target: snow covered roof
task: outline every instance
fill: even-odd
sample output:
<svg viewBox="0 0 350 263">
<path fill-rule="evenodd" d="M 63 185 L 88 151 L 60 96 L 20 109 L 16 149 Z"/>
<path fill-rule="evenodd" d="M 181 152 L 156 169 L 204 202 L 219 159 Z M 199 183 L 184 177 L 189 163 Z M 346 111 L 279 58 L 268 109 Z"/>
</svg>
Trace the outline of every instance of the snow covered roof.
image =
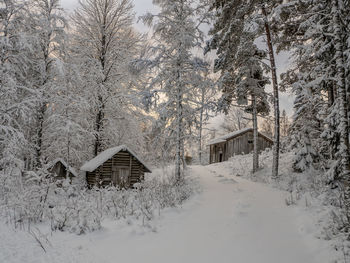
<svg viewBox="0 0 350 263">
<path fill-rule="evenodd" d="M 102 152 L 92 159 L 84 164 L 80 169 L 80 170 L 90 172 L 94 171 L 96 169 L 105 162 L 110 159 L 116 154 L 121 151 L 127 151 L 132 155 L 141 163 L 142 163 L 145 168 L 145 172 L 151 172 L 151 171 L 143 161 L 132 151 L 125 145 L 121 145 L 116 147 L 110 148 Z"/>
<path fill-rule="evenodd" d="M 61 162 L 68 170 L 70 172 L 74 175 L 73 176 L 77 177 L 78 175 L 78 174 L 73 167 L 70 167 L 62 158 L 58 158 L 54 160 L 49 163 L 50 168 L 51 167 L 53 167 L 59 162 Z"/>
<path fill-rule="evenodd" d="M 227 140 L 242 134 L 247 132 L 249 131 L 253 131 L 253 128 L 246 128 L 232 132 L 220 137 L 213 139 L 208 142 L 208 146 L 209 145 L 220 143 L 228 141 Z M 272 141 L 272 139 L 265 135 L 260 132 L 258 132 L 260 135 L 271 141 Z"/>
</svg>

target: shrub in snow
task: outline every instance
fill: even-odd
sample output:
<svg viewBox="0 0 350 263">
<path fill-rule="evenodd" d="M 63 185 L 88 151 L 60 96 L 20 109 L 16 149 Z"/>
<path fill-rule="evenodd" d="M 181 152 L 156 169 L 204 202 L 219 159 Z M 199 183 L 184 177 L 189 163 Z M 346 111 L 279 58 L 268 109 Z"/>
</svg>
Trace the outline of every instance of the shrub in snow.
<svg viewBox="0 0 350 263">
<path fill-rule="evenodd" d="M 57 187 L 54 192 L 50 197 L 47 214 L 48 218 L 50 221 L 52 231 L 56 230 L 73 232 L 79 234 L 93 231 L 101 228 L 102 213 L 101 212 L 100 198 L 98 192 L 94 191 L 88 191 L 85 189 L 78 189 L 74 186 L 70 185 L 66 180 L 62 186 L 63 187 Z"/>
<path fill-rule="evenodd" d="M 0 179 L 0 215 L 6 218 L 8 223 L 12 224 L 17 228 L 30 230 L 32 224 L 40 222 L 49 224 L 52 231 L 67 231 L 78 234 L 82 234 L 100 229 L 103 218 L 109 218 L 115 220 L 140 220 L 144 226 L 166 207 L 174 207 L 182 204 L 196 190 L 194 181 L 188 176 L 180 185 L 172 176 L 156 176 L 136 185 L 134 189 L 123 190 L 113 186 L 102 188 L 87 189 L 78 185 L 73 185 L 67 180 L 58 183 L 43 170 L 29 175 L 8 176 L 2 175 Z"/>
</svg>

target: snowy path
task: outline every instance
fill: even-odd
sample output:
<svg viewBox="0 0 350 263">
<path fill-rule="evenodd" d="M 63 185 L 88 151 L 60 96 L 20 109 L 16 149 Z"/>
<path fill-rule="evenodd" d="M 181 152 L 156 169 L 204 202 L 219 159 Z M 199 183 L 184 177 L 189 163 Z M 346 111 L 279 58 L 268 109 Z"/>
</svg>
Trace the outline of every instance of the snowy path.
<svg viewBox="0 0 350 263">
<path fill-rule="evenodd" d="M 221 170 L 222 175 L 217 172 L 215 166 L 200 167 L 196 166 L 191 170 L 199 176 L 203 191 L 200 195 L 190 201 L 180 211 L 167 211 L 162 219 L 156 233 L 147 233 L 142 235 L 128 231 L 112 230 L 110 229 L 91 235 L 89 239 L 82 243 L 80 252 L 87 262 L 117 262 L 170 263 L 174 262 L 205 263 L 224 263 L 228 262 L 241 263 L 314 263 L 330 262 L 321 256 L 317 243 L 307 242 L 308 238 L 298 230 L 295 217 L 295 210 L 285 205 L 284 199 L 285 193 L 268 187 L 239 178 L 231 179 L 227 171 Z"/>
<path fill-rule="evenodd" d="M 0 240 L 0 262 L 13 263 L 25 262 L 66 263 L 113 263 L 117 262 L 130 263 L 236 263 L 331 263 L 334 255 L 327 241 L 315 239 L 313 235 L 312 221 L 308 214 L 295 207 L 286 207 L 285 200 L 286 193 L 263 185 L 230 175 L 230 170 L 223 165 L 193 166 L 191 172 L 198 176 L 203 191 L 186 202 L 182 208 L 174 209 L 168 209 L 162 212 L 162 217 L 155 220 L 156 229 L 155 233 L 140 226 L 135 221 L 126 226 L 126 222 L 115 221 L 103 222 L 103 230 L 80 236 L 73 234 L 56 232 L 50 239 L 49 253 L 44 253 L 28 234 L 21 232 L 13 235 L 0 226 L 0 232 L 9 234 Z"/>
</svg>

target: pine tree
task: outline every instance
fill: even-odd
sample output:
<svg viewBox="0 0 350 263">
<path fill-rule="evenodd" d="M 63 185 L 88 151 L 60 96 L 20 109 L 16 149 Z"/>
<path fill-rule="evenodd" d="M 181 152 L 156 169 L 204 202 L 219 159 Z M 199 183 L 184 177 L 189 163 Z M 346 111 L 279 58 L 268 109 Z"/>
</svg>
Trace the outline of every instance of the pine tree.
<svg viewBox="0 0 350 263">
<path fill-rule="evenodd" d="M 279 110 L 278 87 L 272 37 L 269 18 L 270 14 L 277 4 L 278 1 L 241 1 L 225 0 L 223 1 L 214 1 L 211 7 L 214 11 L 215 21 L 213 27 L 210 31 L 212 38 L 208 44 L 208 50 L 212 49 L 216 49 L 218 57 L 215 64 L 215 70 L 220 71 L 221 75 L 222 90 L 224 94 L 223 100 L 223 107 L 227 107 L 232 102 L 230 93 L 230 89 L 236 84 L 232 79 L 231 75 L 237 68 L 237 56 L 236 54 L 240 52 L 239 48 L 245 48 L 242 43 L 247 42 L 253 42 L 262 36 L 266 37 L 267 46 L 270 64 L 267 68 L 265 64 L 263 70 L 270 70 L 272 74 L 274 112 L 275 122 L 273 161 L 272 173 L 274 178 L 278 176 L 279 142 Z M 261 65 L 261 59 L 259 64 Z"/>
<path fill-rule="evenodd" d="M 225 111 L 235 101 L 240 105 L 247 105 L 245 110 L 252 114 L 252 119 L 254 136 L 253 173 L 258 169 L 258 154 L 257 141 L 258 137 L 257 114 L 267 114 L 269 110 L 267 99 L 267 95 L 264 90 L 264 86 L 268 83 L 268 79 L 263 75 L 267 68 L 263 61 L 267 54 L 263 51 L 258 49 L 254 42 L 261 34 L 261 29 L 258 25 L 259 18 L 255 15 L 259 6 L 257 2 L 252 2 L 248 4 L 244 1 L 216 1 L 213 6 L 216 10 L 216 20 L 214 26 L 210 32 L 213 37 L 207 46 L 208 50 L 213 49 L 217 50 L 218 59 L 215 61 L 214 70 L 220 72 L 220 77 L 219 82 L 223 92 L 221 106 Z"/>
</svg>

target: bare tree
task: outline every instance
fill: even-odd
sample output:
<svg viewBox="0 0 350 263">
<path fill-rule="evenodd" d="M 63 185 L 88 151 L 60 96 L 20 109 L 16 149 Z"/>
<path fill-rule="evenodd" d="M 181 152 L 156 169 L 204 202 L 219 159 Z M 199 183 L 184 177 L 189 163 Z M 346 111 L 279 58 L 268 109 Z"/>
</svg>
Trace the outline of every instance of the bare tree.
<svg viewBox="0 0 350 263">
<path fill-rule="evenodd" d="M 131 0 L 84 0 L 79 2 L 80 6 L 76 9 L 72 18 L 74 25 L 74 37 L 75 51 L 78 55 L 85 63 L 89 63 L 94 67 L 93 71 L 95 75 L 94 85 L 95 90 L 94 94 L 95 98 L 94 104 L 95 108 L 94 132 L 95 140 L 93 150 L 95 156 L 103 150 L 104 132 L 104 128 L 106 117 L 106 109 L 107 105 L 111 99 L 120 96 L 120 88 L 126 85 L 127 79 L 130 75 L 128 72 L 128 62 L 130 62 L 141 39 L 141 36 L 135 33 L 132 28 L 134 16 L 132 12 L 133 8 Z"/>
</svg>

